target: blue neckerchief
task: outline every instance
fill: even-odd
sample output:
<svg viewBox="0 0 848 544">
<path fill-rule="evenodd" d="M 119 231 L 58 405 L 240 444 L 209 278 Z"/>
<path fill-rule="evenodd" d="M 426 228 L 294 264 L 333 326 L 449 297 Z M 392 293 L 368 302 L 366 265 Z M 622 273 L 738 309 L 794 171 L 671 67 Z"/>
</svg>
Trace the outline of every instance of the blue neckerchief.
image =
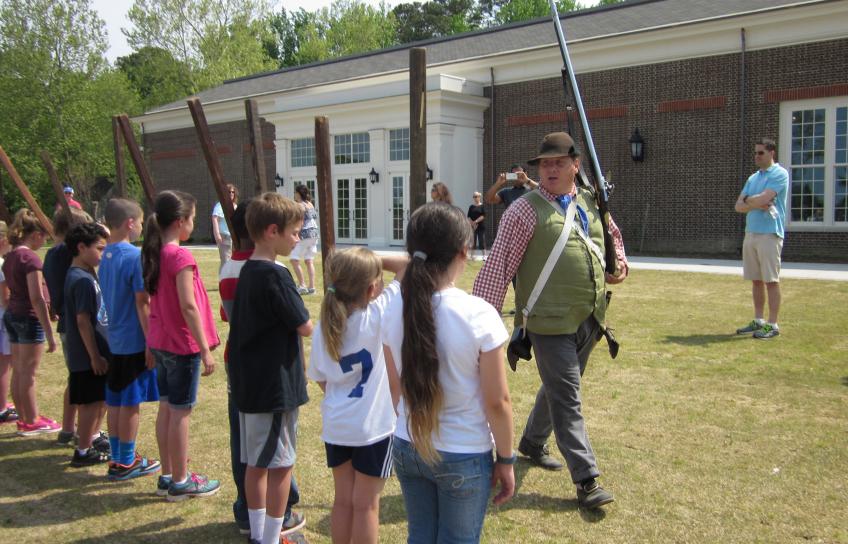
<svg viewBox="0 0 848 544">
<path fill-rule="evenodd" d="M 584 233 L 588 235 L 588 217 L 584 209 L 578 204 L 577 206 L 577 213 L 581 221 Z M 559 203 L 562 208 L 565 213 L 569 205 L 573 198 L 571 195 L 562 195 L 554 198 Z"/>
</svg>

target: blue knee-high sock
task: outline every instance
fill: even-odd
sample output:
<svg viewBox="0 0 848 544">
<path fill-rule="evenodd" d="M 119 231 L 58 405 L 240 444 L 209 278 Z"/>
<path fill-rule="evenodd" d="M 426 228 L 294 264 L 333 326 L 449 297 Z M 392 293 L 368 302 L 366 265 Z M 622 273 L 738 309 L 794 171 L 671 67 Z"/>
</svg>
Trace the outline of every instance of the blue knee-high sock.
<svg viewBox="0 0 848 544">
<path fill-rule="evenodd" d="M 112 457 L 115 462 L 120 462 L 118 457 L 119 453 L 119 443 L 120 445 L 119 437 L 110 435 L 109 437 L 109 441 L 111 452 Z"/>
<path fill-rule="evenodd" d="M 124 465 L 130 465 L 134 461 L 135 457 L 135 444 L 134 440 L 129 442 L 120 442 L 119 451 L 119 460 L 118 462 Z"/>
</svg>

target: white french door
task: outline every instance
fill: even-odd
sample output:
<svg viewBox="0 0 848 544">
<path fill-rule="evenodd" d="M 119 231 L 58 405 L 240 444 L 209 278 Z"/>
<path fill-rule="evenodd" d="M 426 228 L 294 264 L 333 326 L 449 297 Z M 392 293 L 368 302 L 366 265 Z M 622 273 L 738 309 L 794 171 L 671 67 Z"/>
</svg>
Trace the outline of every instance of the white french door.
<svg viewBox="0 0 848 544">
<path fill-rule="evenodd" d="M 336 238 L 338 242 L 347 243 L 366 244 L 368 239 L 368 176 L 352 177 L 337 177 L 335 181 L 336 227 Z"/>
</svg>

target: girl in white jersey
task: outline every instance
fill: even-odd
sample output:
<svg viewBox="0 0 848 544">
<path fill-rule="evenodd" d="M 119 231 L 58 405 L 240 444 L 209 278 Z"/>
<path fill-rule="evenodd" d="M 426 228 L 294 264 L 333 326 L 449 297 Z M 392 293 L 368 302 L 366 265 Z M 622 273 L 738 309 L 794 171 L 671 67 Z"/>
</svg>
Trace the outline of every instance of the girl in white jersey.
<svg viewBox="0 0 848 544">
<path fill-rule="evenodd" d="M 384 312 L 387 305 L 400 294 L 399 283 L 408 260 L 404 257 L 379 257 L 366 248 L 356 247 L 335 252 L 328 256 L 325 266 L 329 285 L 321 307 L 320 318 L 314 333 L 308 377 L 316 381 L 325 393 L 322 408 L 323 425 L 322 438 L 325 442 L 328 466 L 332 468 L 335 485 L 335 497 L 331 517 L 331 534 L 334 543 L 378 543 L 379 496 L 391 471 L 391 448 L 396 419 L 386 371 L 381 340 Z M 396 273 L 396 279 L 383 289 L 382 268 Z"/>
<path fill-rule="evenodd" d="M 401 283 L 401 298 L 395 298 L 386 310 L 383 344 L 393 397 L 399 394 L 397 427 L 392 456 L 406 506 L 409 543 L 478 543 L 491 487 L 499 481 L 500 489 L 493 502 L 501 505 L 511 497 L 515 488 L 512 408 L 505 374 L 503 344 L 509 338 L 500 316 L 490 304 L 453 286 L 465 267 L 471 228 L 460 209 L 441 203 L 427 203 L 412 214 L 407 231 L 407 250 L 412 258 Z"/>
</svg>

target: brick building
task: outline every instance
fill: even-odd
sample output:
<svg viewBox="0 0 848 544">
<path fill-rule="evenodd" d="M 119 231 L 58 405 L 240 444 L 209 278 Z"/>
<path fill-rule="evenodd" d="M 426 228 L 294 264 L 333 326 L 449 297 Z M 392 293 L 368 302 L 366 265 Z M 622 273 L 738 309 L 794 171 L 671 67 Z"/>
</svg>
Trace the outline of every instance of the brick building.
<svg viewBox="0 0 848 544">
<path fill-rule="evenodd" d="M 745 178 L 755 169 L 752 156 L 753 140 L 764 135 L 778 140 L 779 160 L 792 174 L 785 256 L 789 260 L 848 261 L 848 24 L 848 0 L 713 0 L 634 0 L 622 4 L 572 13 L 561 17 L 600 163 L 616 186 L 610 206 L 631 253 L 678 255 L 733 256 L 740 254 L 745 219 L 732 209 Z M 249 96 L 259 102 L 265 145 L 269 179 L 278 178 L 278 190 L 290 196 L 296 183 L 315 184 L 313 117 L 328 115 L 335 158 L 332 168 L 337 241 L 383 246 L 403 243 L 403 227 L 408 216 L 408 45 L 382 51 L 239 79 L 200 93 L 227 176 L 245 192 L 252 192 L 252 167 L 248 152 L 243 100 Z M 450 185 L 456 205 L 467 208 L 474 190 L 487 190 L 500 170 L 532 156 L 543 134 L 565 128 L 565 100 L 559 75 L 562 62 L 549 18 L 417 44 L 427 48 L 428 162 L 435 178 Z M 145 148 L 157 186 L 186 188 L 199 197 L 198 218 L 207 217 L 215 198 L 184 101 L 156 108 L 135 120 L 143 124 Z M 628 141 L 637 127 L 645 141 L 645 159 L 632 161 Z M 488 235 L 492 240 L 502 208 L 490 206 Z M 208 221 L 198 220 L 198 235 L 209 236 Z M 367 182 L 372 168 L 381 175 L 378 183 Z"/>
</svg>

